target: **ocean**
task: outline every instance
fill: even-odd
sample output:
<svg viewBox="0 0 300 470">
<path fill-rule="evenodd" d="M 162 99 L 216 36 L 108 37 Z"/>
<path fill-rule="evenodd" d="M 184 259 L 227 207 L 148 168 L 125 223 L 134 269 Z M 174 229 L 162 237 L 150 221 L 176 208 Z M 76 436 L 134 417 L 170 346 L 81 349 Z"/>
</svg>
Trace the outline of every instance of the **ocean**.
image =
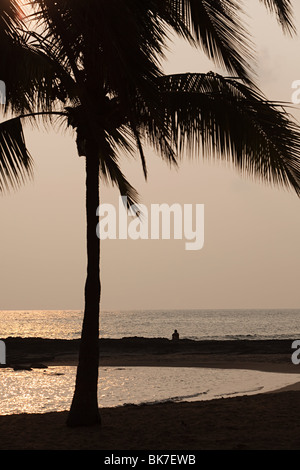
<svg viewBox="0 0 300 470">
<path fill-rule="evenodd" d="M 242 395 L 248 395 L 275 390 L 300 381 L 300 373 L 284 374 L 246 370 L 227 370 L 214 368 L 174 367 L 101 367 L 99 373 L 99 407 L 113 407 L 128 404 L 158 403 L 168 401 L 174 402 L 217 399 Z M 300 339 L 300 310 L 281 310 L 180 310 L 105 311 L 101 312 L 101 326 L 100 337 L 106 338 L 139 337 L 159 337 L 170 338 L 175 328 L 179 331 L 180 337 L 199 341 L 208 339 L 225 340 Z M 0 369 L 0 415 L 23 413 L 42 413 L 69 410 L 74 390 L 76 370 L 74 366 L 51 366 L 44 369 L 34 369 L 30 371 L 15 371 L 10 368 Z M 82 315 L 82 311 L 0 311 L 0 339 L 4 340 L 8 337 L 30 337 L 70 339 L 80 338 Z"/>
<path fill-rule="evenodd" d="M 220 340 L 248 339 L 252 340 L 277 339 L 300 339 L 300 309 L 244 310 L 195 310 L 164 310 L 102 311 L 100 319 L 100 337 L 105 338 L 140 337 L 151 338 L 171 338 L 172 332 L 177 329 L 182 339 L 205 340 L 209 339 Z M 80 338 L 83 312 L 75 310 L 58 310 L 54 311 L 40 310 L 33 311 L 28 310 L 0 311 L 0 340 L 9 337 L 35 337 L 55 339 L 75 339 Z"/>
</svg>

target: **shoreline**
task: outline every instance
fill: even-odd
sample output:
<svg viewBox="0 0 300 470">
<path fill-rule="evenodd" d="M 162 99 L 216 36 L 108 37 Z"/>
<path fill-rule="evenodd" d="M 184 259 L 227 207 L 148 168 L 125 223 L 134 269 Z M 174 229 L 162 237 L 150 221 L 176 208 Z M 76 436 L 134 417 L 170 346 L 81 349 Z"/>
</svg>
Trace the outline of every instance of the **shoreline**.
<svg viewBox="0 0 300 470">
<path fill-rule="evenodd" d="M 68 428 L 65 424 L 68 412 L 59 412 L 40 414 L 21 414 L 0 416 L 1 439 L 0 450 L 137 450 L 257 450 L 300 450 L 300 381 L 276 391 L 204 401 L 139 405 L 128 405 L 112 408 L 101 408 L 102 427 Z M 100 366 L 175 367 L 197 367 L 247 369 L 274 372 L 300 374 L 300 369 L 291 362 L 292 340 L 281 340 L 259 341 L 254 340 L 210 341 L 199 342 L 182 340 L 175 344 L 165 339 L 125 338 L 121 340 L 100 340 Z M 79 340 L 58 340 L 7 338 L 6 342 L 8 368 L 18 364 L 37 366 L 41 362 L 46 366 L 77 365 Z"/>
<path fill-rule="evenodd" d="M 203 341 L 185 340 L 174 342 L 165 338 L 155 338 L 127 337 L 120 339 L 99 339 L 99 346 L 100 353 L 99 360 L 100 366 L 114 366 L 118 367 L 132 366 L 149 367 L 153 366 L 172 367 L 198 367 L 248 369 L 273 372 L 290 373 L 300 373 L 300 367 L 292 363 L 291 357 L 294 350 L 291 347 L 293 340 L 207 340 Z M 17 338 L 9 337 L 4 340 L 6 347 L 6 367 L 14 367 L 18 365 L 28 367 L 43 364 L 47 366 L 54 365 L 77 365 L 80 340 L 49 339 L 35 338 Z"/>
</svg>

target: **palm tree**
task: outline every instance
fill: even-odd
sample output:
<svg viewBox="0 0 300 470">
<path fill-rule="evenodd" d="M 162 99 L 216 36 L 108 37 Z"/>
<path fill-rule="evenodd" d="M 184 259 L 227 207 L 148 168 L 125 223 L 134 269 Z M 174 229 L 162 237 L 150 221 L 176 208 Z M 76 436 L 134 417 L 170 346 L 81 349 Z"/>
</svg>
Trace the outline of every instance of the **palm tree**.
<svg viewBox="0 0 300 470">
<path fill-rule="evenodd" d="M 19 119 L 2 124 L 0 139 L 0 193 L 10 188 L 15 189 L 28 178 L 32 176 L 32 160 L 26 148 L 24 137 L 21 125 Z M 20 59 L 23 60 L 26 54 L 25 47 L 18 32 L 22 24 L 22 10 L 16 1 L 4 1 L 2 0 L 0 4 L 0 60 L 1 80 L 7 84 L 16 79 L 17 75 L 21 79 L 21 68 L 18 74 L 13 73 L 20 64 Z M 28 107 L 27 97 L 26 93 L 22 94 L 17 93 L 13 98 L 9 87 L 7 97 L 7 102 L 13 112 L 18 113 Z M 4 111 L 4 106 L 0 106 L 0 110 Z"/>
<path fill-rule="evenodd" d="M 96 235 L 96 211 L 99 205 L 99 176 L 117 186 L 122 196 L 127 196 L 128 205 L 138 202 L 138 195 L 122 173 L 119 164 L 120 151 L 139 153 L 146 178 L 147 172 L 144 145 L 151 144 L 169 163 L 177 165 L 179 156 L 186 150 L 197 154 L 229 159 L 243 172 L 254 175 L 268 182 L 291 188 L 300 194 L 300 131 L 282 107 L 267 100 L 255 86 L 248 62 L 252 56 L 251 44 L 238 17 L 239 8 L 234 0 L 165 0 L 113 0 L 109 2 L 72 0 L 35 0 L 37 29 L 22 37 L 31 64 L 35 64 L 39 81 L 33 79 L 31 73 L 28 81 L 31 97 L 18 118 L 0 125 L 0 140 L 8 125 L 10 138 L 15 144 L 15 152 L 23 154 L 26 148 L 17 146 L 17 137 L 21 135 L 23 119 L 43 114 L 47 118 L 55 114 L 75 129 L 78 153 L 86 158 L 86 198 L 88 263 L 85 290 L 85 307 L 75 391 L 67 423 L 71 426 L 100 423 L 97 394 L 99 356 L 100 242 Z M 228 78 L 215 74 L 186 74 L 163 76 L 160 63 L 168 36 L 168 28 L 172 28 L 195 45 L 201 45 L 206 53 L 237 78 Z M 265 0 L 265 5 L 276 13 L 285 30 L 289 32 L 293 31 L 289 1 Z M 8 149 L 3 147 L 0 156 L 5 159 Z M 17 87 L 12 83 L 12 88 L 17 96 Z"/>
</svg>

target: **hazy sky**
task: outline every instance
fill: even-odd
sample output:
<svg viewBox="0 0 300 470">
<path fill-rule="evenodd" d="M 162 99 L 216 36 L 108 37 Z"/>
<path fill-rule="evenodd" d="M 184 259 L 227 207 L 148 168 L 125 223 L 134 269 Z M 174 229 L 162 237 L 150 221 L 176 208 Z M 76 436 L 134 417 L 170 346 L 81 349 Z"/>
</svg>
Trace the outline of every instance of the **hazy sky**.
<svg viewBox="0 0 300 470">
<path fill-rule="evenodd" d="M 205 245 L 201 251 L 184 251 L 184 240 L 103 241 L 102 246 L 101 274 L 103 309 L 265 308 L 299 308 L 300 220 L 300 201 L 294 194 L 264 186 L 241 178 L 236 171 L 221 164 L 207 164 L 200 161 L 183 161 L 179 170 L 170 170 L 152 151 L 148 151 L 149 180 L 145 184 L 139 160 L 124 160 L 124 170 L 132 183 L 138 190 L 144 204 L 160 203 L 205 204 Z M 35 162 L 35 179 L 17 192 L 0 197 L 1 223 L 0 242 L 0 309 L 82 309 L 86 264 L 85 229 L 85 188 L 84 159 L 78 159 L 73 136 L 60 134 L 54 130 L 40 131 L 26 129 L 26 139 Z M 276 21 L 256 1 L 250 0 L 247 11 L 250 15 L 248 21 L 257 49 L 257 70 L 259 86 L 270 99 L 291 101 L 291 85 L 294 80 L 300 80 L 300 4 L 294 1 L 299 37 L 291 39 L 284 36 Z M 216 69 L 202 54 L 180 41 L 176 41 L 165 65 L 166 73 L 189 72 L 205 72 Z M 102 186 L 102 201 L 117 204 L 118 191 Z M 295 107 L 294 114 L 299 120 L 300 105 Z"/>
</svg>

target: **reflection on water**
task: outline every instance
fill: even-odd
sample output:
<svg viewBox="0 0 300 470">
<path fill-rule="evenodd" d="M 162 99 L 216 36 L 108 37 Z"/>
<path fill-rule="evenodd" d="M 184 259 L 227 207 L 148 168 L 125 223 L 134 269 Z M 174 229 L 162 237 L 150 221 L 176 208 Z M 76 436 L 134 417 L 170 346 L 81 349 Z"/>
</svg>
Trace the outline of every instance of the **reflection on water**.
<svg viewBox="0 0 300 470">
<path fill-rule="evenodd" d="M 280 374 L 243 370 L 231 370 L 191 368 L 143 367 L 120 368 L 111 367 L 100 370 L 99 385 L 99 406 L 104 407 L 114 407 L 130 403 L 134 404 L 160 402 L 171 400 L 178 401 L 206 400 L 223 397 L 250 394 L 274 390 L 291 384 L 300 380 L 300 376 L 296 374 Z M 0 369 L 0 414 L 33 413 L 41 413 L 67 410 L 70 406 L 74 389 L 76 368 L 71 366 L 59 366 L 46 369 L 35 369 L 31 371 L 14 371 L 10 369 Z"/>
</svg>

